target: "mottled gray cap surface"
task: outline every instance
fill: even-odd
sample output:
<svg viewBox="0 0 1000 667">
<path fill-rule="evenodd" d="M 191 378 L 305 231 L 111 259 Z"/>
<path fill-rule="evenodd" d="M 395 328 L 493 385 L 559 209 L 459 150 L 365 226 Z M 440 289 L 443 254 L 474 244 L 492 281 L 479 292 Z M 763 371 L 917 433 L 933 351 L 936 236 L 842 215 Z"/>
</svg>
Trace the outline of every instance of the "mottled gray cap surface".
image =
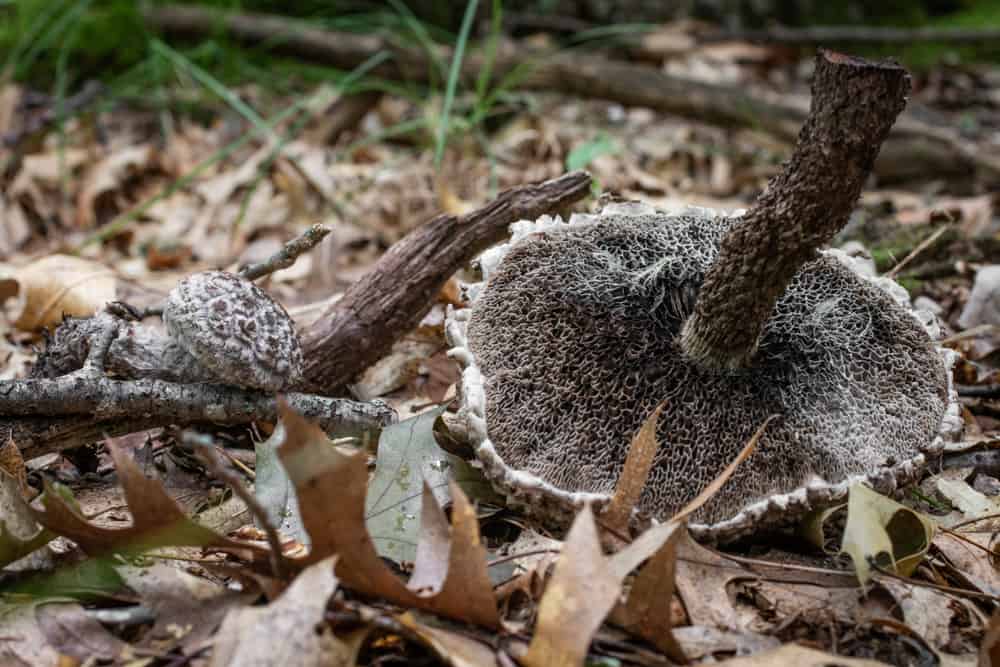
<svg viewBox="0 0 1000 667">
<path fill-rule="evenodd" d="M 186 277 L 170 292 L 165 305 L 163 319 L 169 332 L 187 352 L 226 383 L 273 391 L 289 388 L 301 380 L 302 352 L 293 322 L 282 306 L 256 285 L 233 274 L 220 271 L 206 271 Z"/>
<path fill-rule="evenodd" d="M 705 522 L 723 521 L 751 503 L 807 485 L 817 478 L 833 483 L 917 456 L 935 440 L 949 402 L 946 369 L 931 338 L 910 312 L 885 291 L 830 257 L 818 255 L 800 270 L 775 308 L 762 333 L 757 356 L 750 368 L 734 371 L 708 370 L 685 357 L 676 341 L 732 219 L 649 215 L 604 217 L 599 222 L 561 226 L 527 236 L 511 248 L 472 305 L 467 342 L 482 373 L 487 433 L 507 471 L 521 471 L 565 492 L 612 493 L 633 435 L 658 404 L 667 401 L 657 430 L 660 447 L 639 504 L 647 513 L 665 519 L 692 499 L 732 461 L 764 420 L 778 414 L 752 455 L 696 518 Z"/>
</svg>

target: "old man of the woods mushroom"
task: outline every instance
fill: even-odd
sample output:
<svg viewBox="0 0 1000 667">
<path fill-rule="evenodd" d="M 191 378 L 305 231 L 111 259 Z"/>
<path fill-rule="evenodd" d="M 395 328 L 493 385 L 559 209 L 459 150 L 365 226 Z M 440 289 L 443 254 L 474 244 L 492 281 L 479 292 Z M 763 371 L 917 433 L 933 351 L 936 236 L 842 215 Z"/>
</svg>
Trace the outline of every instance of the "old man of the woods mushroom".
<svg viewBox="0 0 1000 667">
<path fill-rule="evenodd" d="M 889 129 L 904 106 L 910 79 L 902 67 L 823 52 L 817 58 L 811 109 L 792 158 L 753 206 L 741 217 L 700 210 L 674 216 L 635 206 L 594 216 L 576 216 L 568 223 L 548 219 L 515 225 L 513 241 L 483 256 L 484 285 L 471 287 L 472 305 L 452 315 L 448 328 L 454 355 L 464 366 L 462 409 L 487 476 L 514 504 L 551 523 L 564 523 L 583 499 L 608 499 L 619 476 L 633 435 L 658 404 L 665 404 L 658 428 L 659 449 L 638 508 L 664 520 L 693 498 L 732 461 L 768 416 L 775 415 L 750 458 L 697 516 L 693 529 L 704 537 L 729 540 L 766 523 L 778 523 L 844 496 L 849 481 L 863 478 L 884 492 L 911 480 L 956 424 L 946 357 L 928 333 L 935 325 L 910 310 L 906 293 L 889 280 L 863 278 L 848 267 L 849 258 L 820 250 L 846 222 Z"/>
</svg>

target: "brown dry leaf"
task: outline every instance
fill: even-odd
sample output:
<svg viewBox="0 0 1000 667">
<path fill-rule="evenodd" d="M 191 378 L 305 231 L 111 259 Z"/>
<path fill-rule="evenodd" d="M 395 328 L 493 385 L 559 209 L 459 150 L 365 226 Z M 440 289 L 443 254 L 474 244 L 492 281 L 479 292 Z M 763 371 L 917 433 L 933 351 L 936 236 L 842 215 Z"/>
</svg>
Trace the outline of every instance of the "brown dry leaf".
<svg viewBox="0 0 1000 667">
<path fill-rule="evenodd" d="M 740 622 L 729 595 L 728 587 L 731 582 L 741 579 L 755 579 L 757 575 L 736 562 L 692 540 L 689 535 L 685 534 L 680 537 L 676 547 L 677 559 L 676 586 L 692 624 L 719 628 L 725 630 L 735 630 L 740 628 Z"/>
<path fill-rule="evenodd" d="M 29 554 L 47 543 L 53 536 L 39 527 L 28 505 L 22 497 L 22 492 L 16 479 L 5 472 L 0 471 L 0 568 Z"/>
<path fill-rule="evenodd" d="M 528 667 L 571 667 L 583 665 L 592 637 L 618 598 L 621 582 L 602 553 L 592 511 L 588 504 L 576 517 L 567 536 L 562 556 L 539 604 L 537 625 L 527 653 L 520 662 Z"/>
<path fill-rule="evenodd" d="M 1000 510 L 1000 502 L 996 498 L 987 496 L 971 487 L 964 479 L 947 479 L 942 476 L 936 480 L 936 488 L 954 507 L 961 511 L 963 520 L 974 519 L 995 514 Z"/>
<path fill-rule="evenodd" d="M 267 665 L 353 667 L 362 644 L 368 633 L 367 626 L 342 637 L 334 636 L 322 621 L 329 599 L 337 588 L 338 582 L 334 574 L 334 558 L 330 557 L 315 563 L 303 571 L 276 600 L 265 606 L 234 609 L 227 614 L 216 636 L 211 665 L 215 667 L 234 665 L 253 667 Z"/>
<path fill-rule="evenodd" d="M 640 44 L 636 49 L 643 58 L 654 60 L 663 60 L 686 54 L 693 50 L 697 45 L 697 39 L 692 33 L 692 24 L 686 21 L 680 21 L 663 24 L 652 31 L 641 35 Z"/>
<path fill-rule="evenodd" d="M 979 653 L 978 662 L 978 667 L 1000 667 L 1000 612 L 996 612 L 990 620 L 989 625 L 982 642 Z"/>
<path fill-rule="evenodd" d="M 120 189 L 127 180 L 155 166 L 155 151 L 152 145 L 134 145 L 115 151 L 98 161 L 89 168 L 77 197 L 76 206 L 76 225 L 84 229 L 89 229 L 97 226 L 98 200 L 106 195 Z"/>
<path fill-rule="evenodd" d="M 663 533 L 661 546 L 640 570 L 632 584 L 625 605 L 619 604 L 612 614 L 613 623 L 649 641 L 674 662 L 687 665 L 688 659 L 672 634 L 673 616 L 672 610 L 675 589 L 676 547 L 679 539 L 686 530 L 684 523 L 671 522 L 654 528 L 646 533 Z"/>
<path fill-rule="evenodd" d="M 15 442 L 8 436 L 7 441 L 0 445 L 0 471 L 4 472 L 15 479 L 18 487 L 23 497 L 30 498 L 32 492 L 27 483 L 27 473 L 25 464 L 20 451 Z"/>
<path fill-rule="evenodd" d="M 69 148 L 63 151 L 55 151 L 24 156 L 21 167 L 6 193 L 12 200 L 18 201 L 42 219 L 61 219 L 62 198 L 59 192 L 64 175 L 71 175 L 86 164 L 90 158 L 90 151 L 86 149 Z"/>
<path fill-rule="evenodd" d="M 97 661 L 111 661 L 124 656 L 128 648 L 126 644 L 113 636 L 96 620 L 86 614 L 82 606 L 74 602 L 58 601 L 30 601 L 11 604 L 0 601 L 0 665 L 51 665 L 82 664 L 84 660 Z"/>
<path fill-rule="evenodd" d="M 153 625 L 145 631 L 136 645 L 163 653 L 174 650 L 186 655 L 195 654 L 204 643 L 212 639 L 227 613 L 234 608 L 251 604 L 259 594 L 256 586 L 246 585 L 240 590 L 235 590 L 215 580 L 189 573 L 180 561 L 154 561 L 141 566 L 119 565 L 115 568 L 129 590 L 134 592 L 153 613 L 155 618 Z"/>
<path fill-rule="evenodd" d="M 957 645 L 952 636 L 952 631 L 965 625 L 967 619 L 978 619 L 981 615 L 975 605 L 957 596 L 919 585 L 879 576 L 878 582 L 888 590 L 896 600 L 903 622 L 933 648 L 948 650 Z M 963 628 L 967 633 L 971 628 Z M 985 626 L 985 618 L 981 621 Z"/>
<path fill-rule="evenodd" d="M 425 486 L 422 540 L 430 540 L 431 544 L 417 545 L 421 560 L 414 587 L 408 587 L 388 567 L 378 555 L 366 526 L 364 512 L 368 477 L 366 457 L 362 451 L 349 456 L 333 448 L 324 432 L 283 404 L 280 409 L 287 436 L 279 451 L 279 456 L 296 490 L 303 524 L 312 541 L 312 552 L 299 562 L 310 563 L 334 554 L 338 555 L 336 573 L 344 584 L 361 592 L 388 600 L 405 607 L 416 607 L 493 628 L 500 627 L 495 599 L 486 569 L 486 553 L 480 541 L 475 512 L 457 485 L 452 484 L 453 514 L 447 568 L 432 560 L 444 554 L 447 535 L 441 510 L 431 499 Z M 432 503 L 436 510 L 425 511 Z"/>
<path fill-rule="evenodd" d="M 116 278 L 112 270 L 99 263 L 72 256 L 57 254 L 47 256 L 21 268 L 16 275 L 19 291 L 24 294 L 24 306 L 14 324 L 17 328 L 27 332 L 57 325 L 61 322 L 64 315 L 83 317 L 91 316 L 116 297 Z"/>
<path fill-rule="evenodd" d="M 14 201 L 7 201 L 1 192 L 0 194 L 0 257 L 9 257 L 31 237 L 32 231 L 32 226 L 20 205 Z"/>
<path fill-rule="evenodd" d="M 95 525 L 86 519 L 48 484 L 42 499 L 43 510 L 32 509 L 35 518 L 41 525 L 55 533 L 73 540 L 88 554 L 125 550 L 143 551 L 162 546 L 211 546 L 233 549 L 249 549 L 259 552 L 265 551 L 258 547 L 228 539 L 192 521 L 166 492 L 160 481 L 147 478 L 131 458 L 111 440 L 105 444 L 112 457 L 132 518 L 132 524 L 124 528 L 106 528 Z"/>
<path fill-rule="evenodd" d="M 457 633 L 447 629 L 427 624 L 412 612 L 406 612 L 396 618 L 400 623 L 411 630 L 424 641 L 443 659 L 455 667 L 494 667 L 498 664 L 495 652 L 489 646 L 466 635 Z"/>
<path fill-rule="evenodd" d="M 948 533 L 943 532 L 934 538 L 933 545 L 939 553 L 935 560 L 946 560 L 938 567 L 948 567 L 951 575 L 959 578 L 970 587 L 986 594 L 1000 597 L 1000 573 L 991 561 L 989 552 L 994 550 L 994 535 L 990 533 L 962 533 L 962 539 Z M 980 549 L 968 542 L 979 544 Z"/>
<path fill-rule="evenodd" d="M 616 484 L 614 495 L 606 508 L 600 515 L 602 524 L 607 526 L 614 532 L 627 534 L 630 518 L 645 485 L 655 456 L 659 446 L 656 436 L 657 426 L 666 402 L 663 402 L 652 412 L 632 439 L 622 471 Z"/>
<path fill-rule="evenodd" d="M 441 592 L 433 598 L 433 610 L 446 615 L 475 623 L 482 626 L 497 629 L 501 627 L 496 602 L 487 570 L 487 552 L 480 538 L 478 519 L 474 508 L 456 482 L 452 480 L 449 484 L 452 500 L 452 532 L 447 574 Z M 427 495 L 433 500 L 428 488 Z"/>
<path fill-rule="evenodd" d="M 775 649 L 782 644 L 776 637 L 752 632 L 729 632 L 706 626 L 686 626 L 675 628 L 674 634 L 687 656 L 694 661 L 717 655 L 749 655 Z"/>
<path fill-rule="evenodd" d="M 840 657 L 795 644 L 791 643 L 774 650 L 747 657 L 734 658 L 717 664 L 729 667 L 884 667 L 885 663 L 879 661 Z"/>
</svg>

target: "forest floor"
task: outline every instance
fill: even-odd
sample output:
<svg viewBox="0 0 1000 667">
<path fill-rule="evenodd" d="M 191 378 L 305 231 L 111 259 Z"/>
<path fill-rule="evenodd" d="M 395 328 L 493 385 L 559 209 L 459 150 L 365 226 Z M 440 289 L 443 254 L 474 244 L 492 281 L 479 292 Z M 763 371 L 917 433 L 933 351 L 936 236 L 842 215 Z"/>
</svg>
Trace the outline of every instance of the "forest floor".
<svg viewBox="0 0 1000 667">
<path fill-rule="evenodd" d="M 994 308 L 962 318 L 978 270 L 1000 262 L 1000 177 L 988 165 L 887 151 L 836 244 L 898 279 L 919 306 L 937 313 L 946 345 L 961 355 L 955 370 L 966 434 L 919 483 L 868 516 L 830 515 L 811 540 L 791 534 L 753 536 L 721 551 L 694 543 L 680 524 L 661 527 L 652 547 L 638 542 L 607 556 L 588 514 L 566 535 L 546 531 L 503 505 L 476 471 L 451 453 L 439 406 L 452 404 L 461 375 L 445 341 L 445 311 L 462 303 L 461 282 L 475 276 L 466 266 L 445 284 L 414 329 L 395 332 L 391 350 L 354 378 L 349 390 L 356 400 L 385 399 L 401 421 L 383 430 L 377 444 L 350 437 L 330 442 L 320 429 L 288 413 L 282 429 L 265 420 L 210 430 L 228 464 L 204 465 L 176 426 L 157 426 L 67 449 L 8 440 L 2 451 L 0 654 L 3 664 L 561 664 L 648 665 L 731 660 L 733 665 L 1000 665 L 1000 574 L 994 537 L 999 529 L 1000 317 Z M 210 267 L 231 270 L 266 259 L 314 223 L 331 229 L 326 241 L 259 283 L 286 308 L 301 331 L 313 325 L 395 245 L 439 213 L 465 216 L 512 187 L 586 168 L 593 178 L 591 195 L 560 213 L 594 211 L 602 194 L 674 211 L 692 205 L 731 211 L 749 206 L 790 154 L 795 134 L 774 132 L 772 125 L 736 127 L 643 106 L 543 90 L 507 89 L 482 112 L 476 91 L 426 90 L 421 94 L 344 90 L 331 83 L 305 83 L 293 96 L 251 85 L 220 87 L 172 50 L 178 75 L 162 92 L 170 104 L 97 103 L 105 92 L 84 86 L 59 99 L 0 78 L 0 381 L 8 385 L 28 377 L 52 329 L 67 315 L 89 317 L 116 299 L 140 308 L 157 305 L 184 276 Z M 807 106 L 812 62 L 809 51 L 741 42 L 685 43 L 683 26 L 665 26 L 634 65 L 803 107 Z M 949 143 L 1000 156 L 1000 66 L 953 64 L 915 72 L 909 118 L 955 133 Z M 897 564 L 881 562 L 859 585 L 858 564 L 839 547 L 852 520 L 874 541 L 889 539 Z M 283 474 L 274 452 L 308 450 L 324 464 L 309 479 Z M 285 561 L 270 556 L 259 507 L 278 524 Z M 618 575 L 625 554 L 646 567 Z M 257 509 L 233 485 L 255 490 Z"/>
</svg>

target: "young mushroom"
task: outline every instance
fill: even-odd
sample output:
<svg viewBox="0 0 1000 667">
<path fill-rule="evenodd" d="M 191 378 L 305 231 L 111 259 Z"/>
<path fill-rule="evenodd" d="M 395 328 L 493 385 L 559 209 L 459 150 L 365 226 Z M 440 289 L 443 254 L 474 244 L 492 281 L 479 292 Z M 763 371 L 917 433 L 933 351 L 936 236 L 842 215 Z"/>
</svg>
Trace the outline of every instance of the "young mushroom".
<svg viewBox="0 0 1000 667">
<path fill-rule="evenodd" d="M 701 208 L 674 216 L 639 206 L 606 209 L 601 215 L 516 223 L 511 243 L 487 252 L 481 261 L 486 282 L 473 290 L 471 307 L 452 313 L 447 326 L 455 357 L 464 366 L 461 410 L 487 477 L 514 504 L 550 524 L 565 525 L 583 500 L 606 502 L 614 490 L 634 433 L 660 403 L 665 406 L 658 425 L 659 448 L 637 510 L 664 520 L 690 501 L 732 461 L 768 416 L 776 415 L 748 460 L 696 516 L 692 529 L 702 537 L 728 541 L 761 527 L 793 521 L 807 511 L 845 497 L 849 481 L 863 479 L 885 493 L 911 480 L 958 424 L 947 354 L 932 341 L 933 322 L 911 311 L 906 293 L 890 280 L 863 278 L 848 267 L 851 258 L 820 249 L 844 225 L 909 89 L 909 78 L 901 67 L 823 52 L 817 57 L 812 106 L 792 158 L 745 215 L 721 215 Z"/>
<path fill-rule="evenodd" d="M 302 382 L 302 353 L 294 323 L 281 305 L 253 283 L 234 274 L 222 271 L 204 271 L 187 277 L 171 290 L 164 305 L 163 320 L 172 339 L 199 364 L 224 383 L 271 391 L 280 391 L 294 386 Z"/>
</svg>

